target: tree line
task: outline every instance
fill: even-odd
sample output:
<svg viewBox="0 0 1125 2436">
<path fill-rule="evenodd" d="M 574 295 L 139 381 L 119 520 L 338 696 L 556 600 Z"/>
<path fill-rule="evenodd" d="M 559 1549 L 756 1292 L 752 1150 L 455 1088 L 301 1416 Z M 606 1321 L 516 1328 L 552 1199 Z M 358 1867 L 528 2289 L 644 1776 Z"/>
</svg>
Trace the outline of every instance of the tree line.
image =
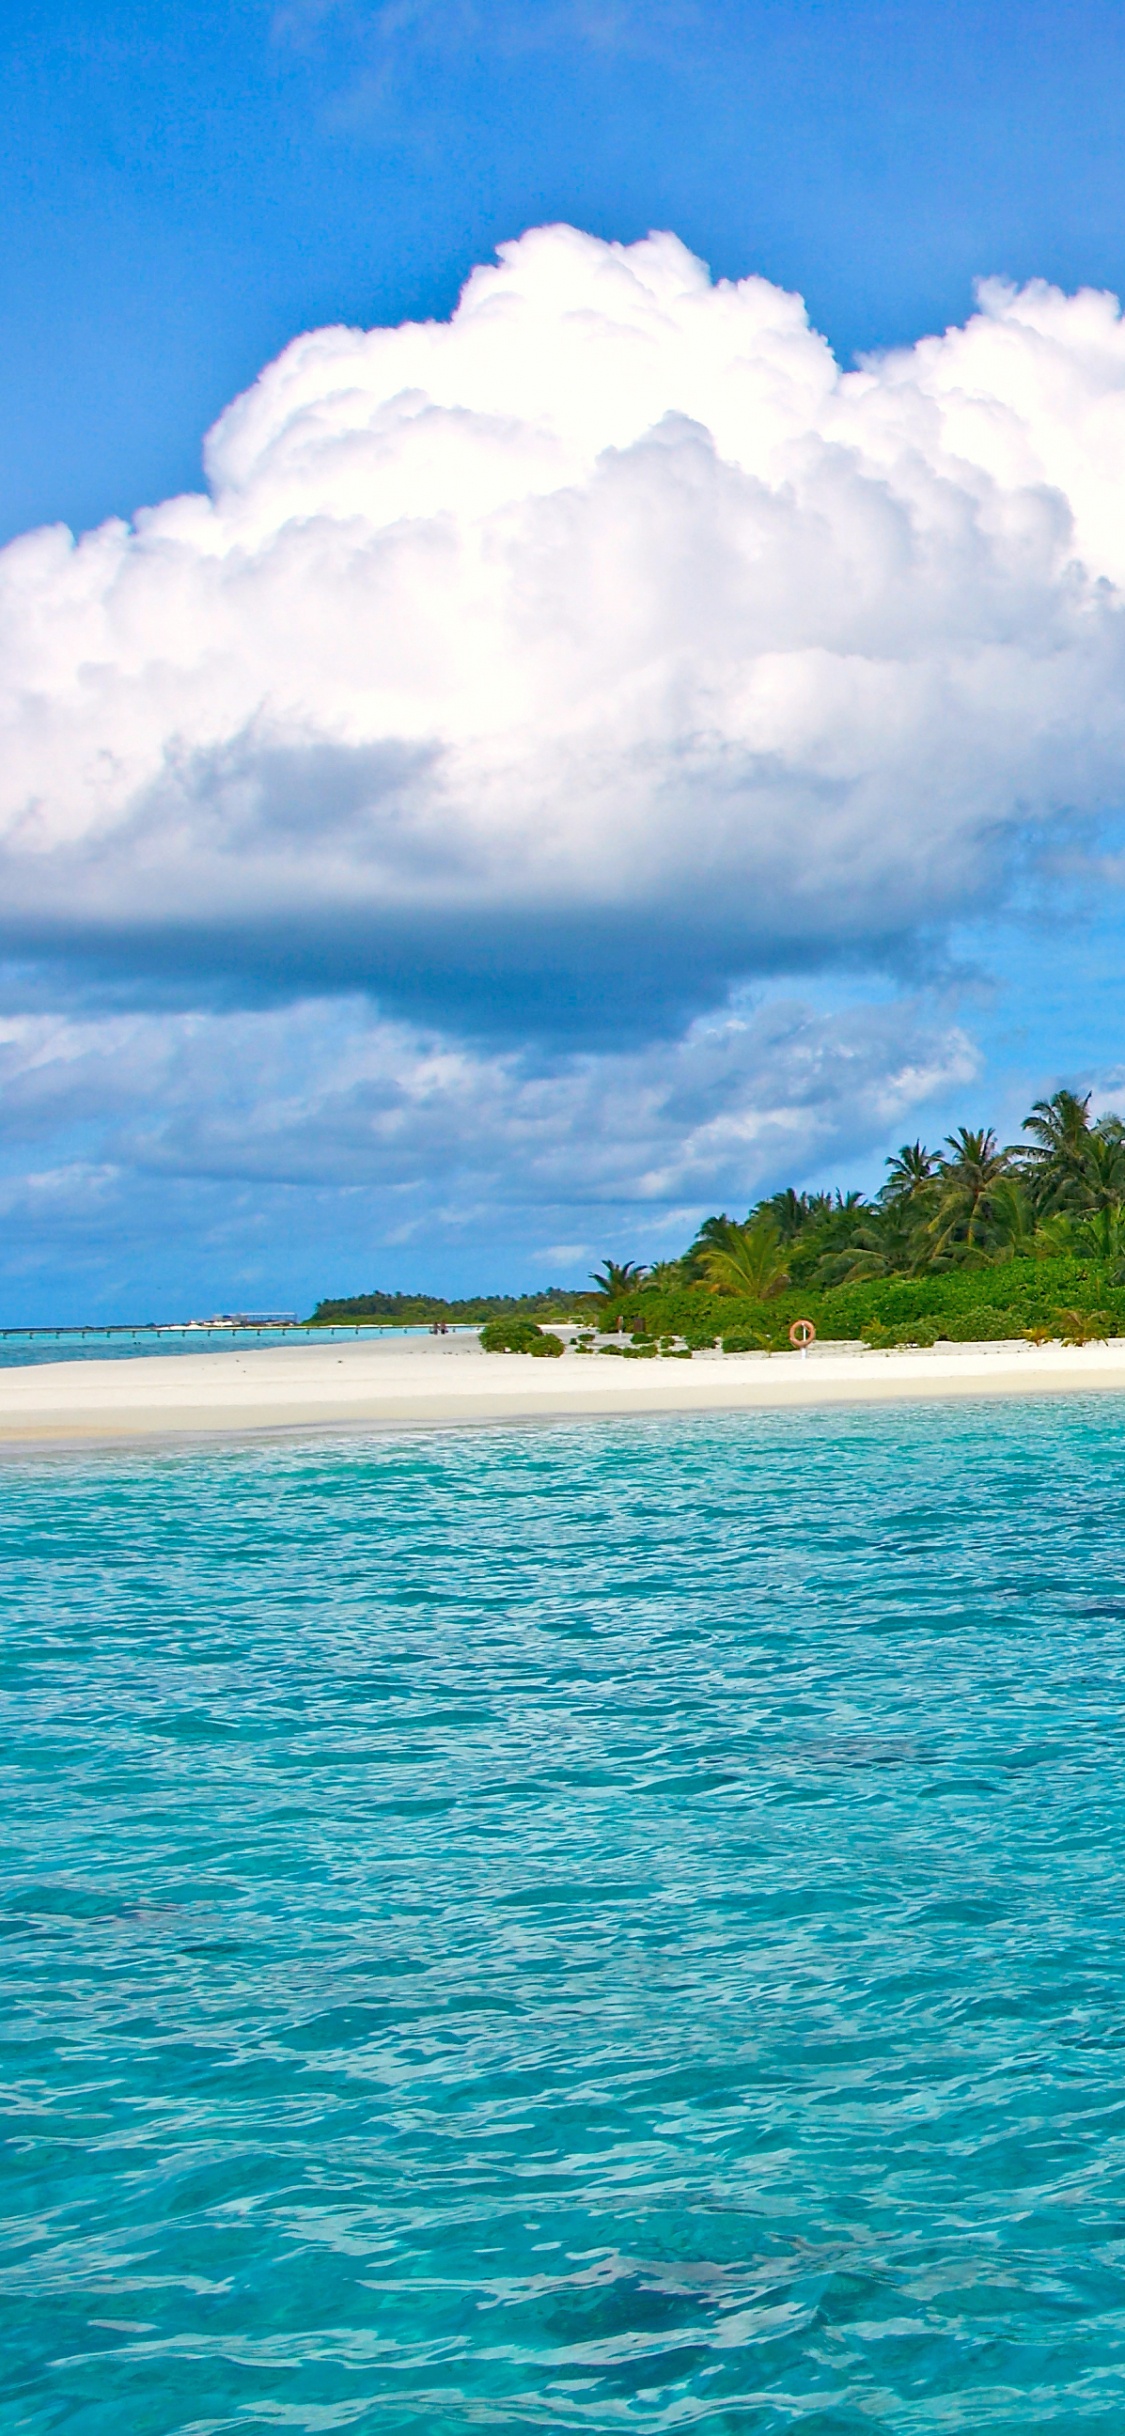
<svg viewBox="0 0 1125 2436">
<path fill-rule="evenodd" d="M 1090 1096 L 1062 1089 L 1034 1104 L 1023 1125 L 1024 1141 L 1000 1148 L 994 1131 L 960 1126 L 933 1152 L 916 1139 L 887 1160 L 887 1181 L 870 1200 L 858 1192 L 799 1192 L 789 1186 L 757 1202 L 741 1220 L 722 1213 L 708 1217 L 682 1257 L 653 1264 L 606 1261 L 591 1279 L 598 1295 L 615 1304 L 645 1288 L 663 1295 L 693 1288 L 762 1303 L 792 1287 L 821 1291 L 893 1278 L 916 1278 L 960 1270 L 985 1269 L 1012 1261 L 1087 1257 L 1125 1269 L 1125 1121 L 1112 1112 L 1090 1120 Z"/>
</svg>

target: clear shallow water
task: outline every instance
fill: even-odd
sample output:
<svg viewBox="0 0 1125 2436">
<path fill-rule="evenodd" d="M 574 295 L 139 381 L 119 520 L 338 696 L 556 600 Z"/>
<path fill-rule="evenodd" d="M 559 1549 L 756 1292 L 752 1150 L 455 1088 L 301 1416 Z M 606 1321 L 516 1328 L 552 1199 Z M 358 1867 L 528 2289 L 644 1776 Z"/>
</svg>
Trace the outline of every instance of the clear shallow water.
<svg viewBox="0 0 1125 2436">
<path fill-rule="evenodd" d="M 1122 2430 L 1125 2400 L 1125 1411 L 1097 1402 L 556 1427 L 0 1470 L 0 1574 L 4 1620 L 1 2346 L 7 2363 L 0 2429 L 97 2436 L 257 2430 L 544 2431 L 870 2432 Z"/>
<path fill-rule="evenodd" d="M 0 1368 L 78 1360 L 131 1359 L 151 1355 L 178 1354 L 204 1356 L 209 1353 L 270 1346 L 357 1340 L 362 1331 L 354 1327 L 320 1328 L 306 1337 L 300 1329 L 255 1328 L 215 1329 L 161 1327 L 159 1331 L 116 1327 L 80 1331 L 0 1331 Z M 389 1328 L 378 1333 L 390 1336 L 427 1334 L 425 1329 Z"/>
</svg>

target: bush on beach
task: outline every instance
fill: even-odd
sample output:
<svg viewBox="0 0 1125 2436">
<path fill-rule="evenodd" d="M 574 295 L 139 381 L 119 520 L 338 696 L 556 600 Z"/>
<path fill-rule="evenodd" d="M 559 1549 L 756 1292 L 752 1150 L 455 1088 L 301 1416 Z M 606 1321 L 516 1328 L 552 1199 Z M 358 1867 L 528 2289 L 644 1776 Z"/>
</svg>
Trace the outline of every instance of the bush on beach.
<svg viewBox="0 0 1125 2436">
<path fill-rule="evenodd" d="M 492 1318 L 480 1330 L 480 1341 L 483 1351 L 497 1353 L 520 1353 L 542 1358 L 562 1356 L 563 1342 L 556 1334 L 546 1332 L 530 1319 L 514 1316 Z"/>
</svg>

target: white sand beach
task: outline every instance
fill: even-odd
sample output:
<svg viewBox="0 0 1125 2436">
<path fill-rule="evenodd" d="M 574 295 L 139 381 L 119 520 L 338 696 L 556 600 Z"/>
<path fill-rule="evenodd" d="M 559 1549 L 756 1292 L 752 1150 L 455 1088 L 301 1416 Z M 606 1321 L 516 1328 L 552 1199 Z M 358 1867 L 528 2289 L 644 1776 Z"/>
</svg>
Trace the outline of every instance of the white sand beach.
<svg viewBox="0 0 1125 2436">
<path fill-rule="evenodd" d="M 436 1425 L 539 1418 L 805 1407 L 939 1398 L 1125 1391 L 1125 1340 L 1078 1349 L 1013 1342 L 888 1351 L 817 1345 L 806 1356 L 697 1354 L 690 1359 L 633 1360 L 567 1350 L 560 1360 L 484 1354 L 474 1336 L 299 1342 L 267 1348 L 126 1359 L 82 1360 L 0 1369 L 0 1446 L 10 1448 L 254 1435 L 325 1428 Z"/>
</svg>

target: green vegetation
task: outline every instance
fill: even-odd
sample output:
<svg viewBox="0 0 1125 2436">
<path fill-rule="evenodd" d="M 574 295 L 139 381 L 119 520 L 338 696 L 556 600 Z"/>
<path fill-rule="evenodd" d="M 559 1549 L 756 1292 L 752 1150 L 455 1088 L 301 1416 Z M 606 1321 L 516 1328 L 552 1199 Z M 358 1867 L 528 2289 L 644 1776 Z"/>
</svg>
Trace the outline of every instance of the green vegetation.
<svg viewBox="0 0 1125 2436">
<path fill-rule="evenodd" d="M 571 1289 L 552 1288 L 523 1296 L 481 1296 L 452 1300 L 424 1295 L 373 1291 L 353 1297 L 328 1299 L 317 1304 L 309 1326 L 416 1326 L 444 1322 L 451 1325 L 481 1323 L 495 1317 L 566 1317 L 581 1309 L 589 1298 Z"/>
<path fill-rule="evenodd" d="M 549 1332 L 545 1332 L 531 1319 L 518 1316 L 492 1318 L 481 1328 L 480 1341 L 485 1352 L 510 1352 L 542 1357 L 561 1356 L 564 1347 L 561 1338 Z"/>
<path fill-rule="evenodd" d="M 619 1264 L 607 1259 L 601 1271 L 592 1273 L 592 1281 L 597 1293 L 602 1299 L 611 1303 L 617 1303 L 642 1282 L 647 1273 L 642 1265 L 631 1261 Z"/>
<path fill-rule="evenodd" d="M 723 1213 L 706 1220 L 685 1255 L 649 1271 L 608 1264 L 596 1281 L 607 1325 L 620 1324 L 637 1336 L 738 1350 L 787 1348 L 791 1321 L 807 1316 L 822 1337 L 889 1345 L 1026 1336 L 1039 1343 L 1056 1337 L 1075 1344 L 1125 1332 L 1125 1122 L 1113 1114 L 1090 1121 L 1089 1100 L 1065 1090 L 1035 1104 L 1024 1125 L 1025 1142 L 1000 1149 L 993 1131 L 959 1127 L 936 1153 L 914 1141 L 887 1162 L 887 1182 L 871 1201 L 857 1192 L 808 1194 L 785 1188 L 759 1203 L 741 1221 Z"/>
<path fill-rule="evenodd" d="M 538 1327 L 541 1319 L 577 1317 L 618 1338 L 618 1351 L 699 1350 L 720 1342 L 726 1351 L 788 1350 L 791 1322 L 810 1318 L 820 1337 L 886 1346 L 1013 1337 L 1078 1344 L 1125 1333 L 1125 1121 L 1110 1113 L 1091 1123 L 1088 1099 L 1062 1089 L 1033 1106 L 1020 1143 L 1001 1149 L 992 1131 L 960 1127 L 934 1152 L 916 1140 L 887 1161 L 887 1182 L 871 1200 L 855 1191 L 811 1194 L 787 1188 L 757 1203 L 742 1220 L 723 1213 L 707 1218 L 684 1255 L 647 1269 L 638 1263 L 605 1261 L 585 1294 L 559 1288 L 519 1297 L 438 1298 L 381 1292 L 318 1304 L 312 1325 L 481 1323 L 485 1347 L 555 1354 L 560 1342 Z"/>
</svg>

